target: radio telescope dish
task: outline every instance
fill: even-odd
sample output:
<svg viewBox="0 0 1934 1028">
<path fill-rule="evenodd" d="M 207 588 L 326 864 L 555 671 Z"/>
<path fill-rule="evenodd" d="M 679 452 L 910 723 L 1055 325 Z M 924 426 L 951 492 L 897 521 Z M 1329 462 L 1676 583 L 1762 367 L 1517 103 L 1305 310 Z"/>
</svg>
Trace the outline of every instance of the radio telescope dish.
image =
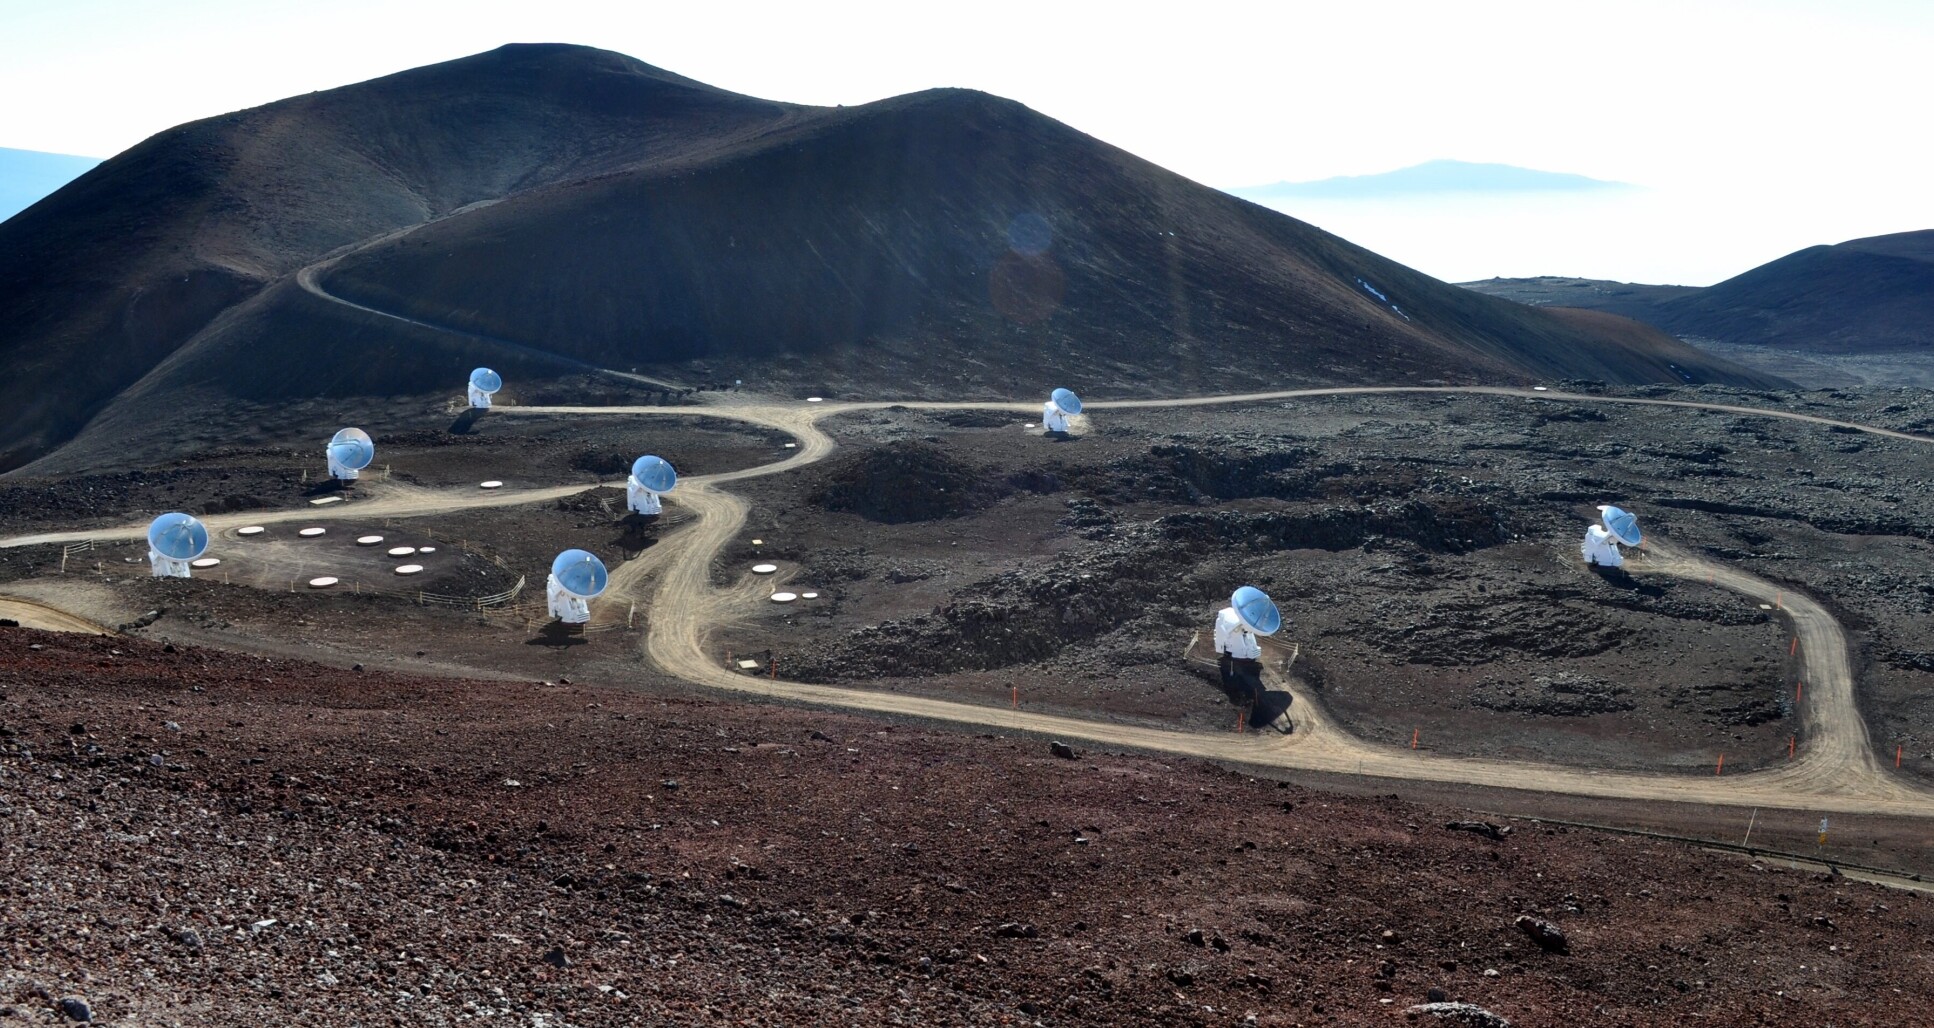
<svg viewBox="0 0 1934 1028">
<path fill-rule="evenodd" d="M 1635 515 L 1618 507 L 1606 505 L 1598 508 L 1601 514 L 1602 522 L 1608 531 L 1622 544 L 1628 546 L 1639 546 L 1644 540 Z"/>
<path fill-rule="evenodd" d="M 1065 388 L 1057 388 L 1052 391 L 1050 399 L 1060 410 L 1069 415 L 1076 415 L 1082 412 L 1082 400 L 1073 392 Z"/>
<path fill-rule="evenodd" d="M 150 548 L 161 557 L 176 561 L 191 561 L 202 556 L 209 544 L 209 534 L 205 526 L 197 519 L 185 513 L 171 512 L 159 516 L 151 523 L 147 536 Z"/>
<path fill-rule="evenodd" d="M 646 455 L 637 459 L 631 467 L 631 475 L 643 488 L 656 493 L 666 493 L 674 490 L 677 480 L 677 475 L 672 465 L 662 458 L 652 455 Z"/>
<path fill-rule="evenodd" d="M 492 369 L 479 367 L 473 370 L 470 376 L 467 391 L 467 400 L 472 408 L 487 409 L 492 405 L 491 397 L 502 388 L 502 377 Z"/>
<path fill-rule="evenodd" d="M 326 448 L 331 476 L 339 479 L 352 480 L 357 477 L 357 473 L 373 461 L 375 450 L 370 435 L 358 428 L 347 428 L 337 432 Z"/>
<path fill-rule="evenodd" d="M 1236 590 L 1231 597 L 1231 606 L 1244 625 L 1257 635 L 1266 636 L 1273 634 L 1282 627 L 1281 613 L 1271 599 L 1261 590 L 1251 586 L 1245 586 Z"/>
<path fill-rule="evenodd" d="M 599 558 L 585 550 L 572 549 L 561 552 L 554 561 L 550 572 L 561 588 L 573 596 L 583 599 L 593 598 L 602 593 L 608 584 L 609 575 L 605 566 Z"/>
</svg>

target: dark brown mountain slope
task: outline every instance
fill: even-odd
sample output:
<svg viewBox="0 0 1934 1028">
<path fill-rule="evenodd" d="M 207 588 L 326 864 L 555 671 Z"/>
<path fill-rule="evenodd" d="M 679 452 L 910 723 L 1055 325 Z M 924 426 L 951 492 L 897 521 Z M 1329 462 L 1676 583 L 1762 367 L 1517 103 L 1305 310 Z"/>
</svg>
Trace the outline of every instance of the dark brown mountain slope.
<svg viewBox="0 0 1934 1028">
<path fill-rule="evenodd" d="M 1509 380 L 1579 376 L 1625 381 L 1681 381 L 1666 365 L 1690 367 L 1701 381 L 1750 377 L 1663 338 L 1638 348 L 1527 310 L 1471 296 L 1292 219 L 1202 187 L 1011 102 L 978 93 L 946 89 L 806 118 L 705 162 L 639 169 L 570 188 L 537 191 L 351 256 L 323 280 L 328 290 L 361 304 L 545 347 L 600 364 L 704 362 L 724 377 L 790 378 L 803 388 L 847 384 L 897 395 L 1026 395 L 1051 377 L 1110 393 L 1212 392 L 1263 384 Z"/>
<path fill-rule="evenodd" d="M 1719 339 L 1728 342 L 1838 353 L 1877 353 L 1927 350 L 1934 345 L 1934 230 L 1922 230 L 1804 249 L 1688 296 L 1676 297 L 1660 306 L 1660 325 L 1675 334 Z"/>
<path fill-rule="evenodd" d="M 1934 230 L 1921 230 L 1806 248 L 1714 285 L 1695 289 L 1555 278 L 1497 279 L 1463 284 L 1474 291 L 1539 306 L 1558 305 L 1606 311 L 1646 321 L 1678 336 L 1828 354 L 1880 354 L 1925 353 L 1934 347 Z"/>
<path fill-rule="evenodd" d="M 0 226 L 0 357 L 9 371 L 0 388 L 0 469 L 11 467 L 61 441 L 223 311 L 275 279 L 335 249 L 526 188 L 697 149 L 785 118 L 792 108 L 715 89 L 612 53 L 571 46 L 516 45 L 468 58 L 171 128 L 109 161 Z"/>
<path fill-rule="evenodd" d="M 0 468 L 18 465 L 94 419 L 83 461 L 111 451 L 127 432 L 216 406 L 317 397 L 388 396 L 451 388 L 470 364 L 486 361 L 531 378 L 587 364 L 881 395 L 1031 395 L 1051 377 L 1095 394 L 1215 392 L 1275 384 L 1594 379 L 1763 383 L 1768 380 L 1664 339 L 1635 344 L 1440 283 L 1307 225 L 1190 182 L 1004 99 L 944 89 L 853 108 L 791 108 L 708 89 L 613 54 L 573 47 L 517 47 L 184 127 L 121 157 L 0 229 L 0 316 L 27 327 L 7 345 L 21 372 L 6 386 L 14 443 Z M 292 273 L 330 253 L 340 262 L 317 270 L 321 292 L 298 289 Z"/>
</svg>

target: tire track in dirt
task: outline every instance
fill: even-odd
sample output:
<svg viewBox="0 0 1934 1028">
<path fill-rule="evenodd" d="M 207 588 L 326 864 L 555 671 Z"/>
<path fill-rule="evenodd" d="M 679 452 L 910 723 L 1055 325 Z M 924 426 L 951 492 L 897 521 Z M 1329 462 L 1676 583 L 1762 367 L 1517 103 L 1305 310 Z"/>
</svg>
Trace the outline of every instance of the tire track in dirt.
<svg viewBox="0 0 1934 1028">
<path fill-rule="evenodd" d="M 13 597 L 0 597 L 0 618 L 16 621 L 21 627 L 53 631 L 108 635 L 115 634 L 112 630 L 80 616 L 39 602 Z"/>
</svg>

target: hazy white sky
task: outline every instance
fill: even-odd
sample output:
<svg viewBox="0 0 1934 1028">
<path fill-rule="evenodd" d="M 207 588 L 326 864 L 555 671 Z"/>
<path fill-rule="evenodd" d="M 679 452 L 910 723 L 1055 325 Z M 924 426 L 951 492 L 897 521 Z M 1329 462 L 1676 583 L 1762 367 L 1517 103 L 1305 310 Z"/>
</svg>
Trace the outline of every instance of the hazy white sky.
<svg viewBox="0 0 1934 1028">
<path fill-rule="evenodd" d="M 961 4 L 534 0 L 282 2 L 278 0 L 0 0 L 0 146 L 107 157 L 170 125 L 522 41 L 574 42 L 611 49 L 727 89 L 794 102 L 854 104 L 932 86 L 966 86 L 1004 95 L 1208 185 L 1232 186 L 1378 172 L 1438 158 L 1499 162 L 1645 185 L 1624 199 L 1292 204 L 1291 213 L 1448 280 L 1543 273 L 1704 284 L 1811 243 L 1934 226 L 1934 193 L 1928 189 L 1930 54 L 1934 54 L 1934 2 L 1920 0 L 1631 0 L 1567 3 L 1418 0 L 1163 4 L 1145 13 L 1123 3 L 987 2 Z"/>
</svg>

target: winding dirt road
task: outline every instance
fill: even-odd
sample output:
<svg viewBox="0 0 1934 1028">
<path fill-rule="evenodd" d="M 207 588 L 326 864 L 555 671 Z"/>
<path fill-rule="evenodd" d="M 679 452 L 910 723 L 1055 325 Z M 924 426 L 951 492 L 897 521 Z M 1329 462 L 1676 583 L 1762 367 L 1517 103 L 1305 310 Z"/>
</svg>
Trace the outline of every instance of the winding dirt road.
<svg viewBox="0 0 1934 1028">
<path fill-rule="evenodd" d="M 1711 581 L 1758 603 L 1779 603 L 1799 638 L 1807 687 L 1799 712 L 1804 745 L 1798 758 L 1778 768 L 1724 777 L 1588 770 L 1514 761 L 1456 757 L 1371 745 L 1333 724 L 1312 697 L 1297 691 L 1293 735 L 1210 735 L 1057 716 L 857 688 L 812 685 L 749 677 L 728 670 L 711 646 L 710 632 L 764 601 L 764 583 L 747 578 L 722 589 L 711 583 L 711 564 L 743 526 L 748 506 L 722 487 L 739 480 L 793 470 L 824 458 L 836 446 L 818 422 L 840 413 L 882 408 L 1007 410 L 1031 415 L 1035 404 L 955 402 L 856 403 L 736 402 L 730 399 L 702 407 L 502 407 L 500 414 L 717 416 L 778 429 L 800 440 L 796 454 L 773 464 L 683 480 L 669 500 L 691 512 L 691 522 L 613 573 L 608 601 L 598 606 L 607 619 L 634 600 L 649 614 L 644 650 L 649 659 L 670 675 L 722 690 L 848 709 L 1036 733 L 1097 744 L 1190 755 L 1246 764 L 1609 798 L 1934 817 L 1934 793 L 1909 785 L 1882 770 L 1857 707 L 1846 638 L 1838 622 L 1815 601 L 1744 573 L 1655 542 L 1631 570 Z M 1921 443 L 1934 439 L 1872 426 L 1776 410 L 1690 401 L 1613 397 L 1498 387 L 1345 387 L 1144 401 L 1111 401 L 1089 404 L 1094 409 L 1173 407 L 1282 401 L 1325 396 L 1427 393 L 1701 409 L 1829 426 Z M 212 531 L 244 524 L 441 514 L 455 510 L 541 502 L 583 491 L 587 486 L 492 492 L 437 491 L 379 484 L 354 505 L 208 518 Z M 141 537 L 145 525 L 0 539 L 0 547 Z"/>
</svg>

